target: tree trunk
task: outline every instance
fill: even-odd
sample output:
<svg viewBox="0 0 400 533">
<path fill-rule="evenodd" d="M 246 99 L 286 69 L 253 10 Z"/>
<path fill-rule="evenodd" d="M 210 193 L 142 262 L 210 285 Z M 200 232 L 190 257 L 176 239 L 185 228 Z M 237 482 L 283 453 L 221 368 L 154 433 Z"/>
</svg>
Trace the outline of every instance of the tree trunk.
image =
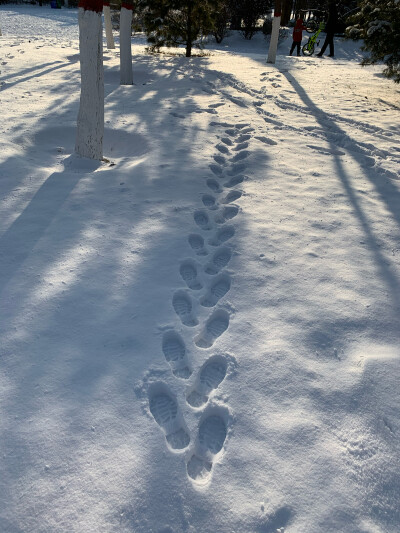
<svg viewBox="0 0 400 533">
<path fill-rule="evenodd" d="M 103 153 L 104 113 L 104 81 L 102 55 L 102 0 L 81 0 L 78 6 L 79 35 L 81 78 L 81 88 L 80 103 L 77 122 L 77 133 L 75 151 L 79 156 L 102 160 Z"/>
<path fill-rule="evenodd" d="M 294 10 L 296 19 L 298 15 L 301 15 L 302 19 L 305 21 L 307 17 L 306 16 L 305 10 L 307 9 L 308 5 L 308 4 L 307 0 L 295 0 Z"/>
<path fill-rule="evenodd" d="M 187 32 L 186 57 L 191 57 L 192 41 L 192 4 L 190 1 L 188 5 L 187 24 Z"/>
<path fill-rule="evenodd" d="M 112 29 L 111 15 L 110 4 L 108 1 L 103 1 L 103 10 L 106 36 L 107 46 L 108 49 L 113 49 L 116 47 L 115 46 Z"/>
<path fill-rule="evenodd" d="M 133 85 L 132 60 L 131 42 L 132 20 L 133 0 L 124 0 L 121 6 L 120 19 L 120 85 Z"/>
<path fill-rule="evenodd" d="M 231 19 L 230 28 L 232 30 L 240 30 L 241 28 L 241 20 L 242 22 L 241 16 L 235 15 L 233 15 Z"/>
<path fill-rule="evenodd" d="M 281 15 L 281 0 L 276 0 L 275 7 L 274 16 L 272 25 L 272 29 L 268 54 L 267 63 L 275 63 L 278 43 Z"/>
<path fill-rule="evenodd" d="M 282 7 L 282 15 L 280 24 L 283 26 L 287 26 L 291 16 L 293 4 L 293 0 L 283 0 Z"/>
</svg>

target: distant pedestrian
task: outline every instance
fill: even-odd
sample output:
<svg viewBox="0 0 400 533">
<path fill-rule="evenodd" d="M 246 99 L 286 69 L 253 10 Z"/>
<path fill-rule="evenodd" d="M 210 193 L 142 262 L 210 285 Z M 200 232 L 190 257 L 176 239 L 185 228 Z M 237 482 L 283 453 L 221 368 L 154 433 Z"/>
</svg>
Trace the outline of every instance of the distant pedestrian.
<svg viewBox="0 0 400 533">
<path fill-rule="evenodd" d="M 303 20 L 300 15 L 299 15 L 296 21 L 293 31 L 293 42 L 290 50 L 290 54 L 291 56 L 294 50 L 296 46 L 297 48 L 297 56 L 300 56 L 300 49 L 302 38 L 302 31 L 306 29 L 306 28 L 303 24 Z"/>
<path fill-rule="evenodd" d="M 338 15 L 336 5 L 332 0 L 329 4 L 328 13 L 328 18 L 325 27 L 326 37 L 323 45 L 321 51 L 317 55 L 317 57 L 322 57 L 329 43 L 329 57 L 334 57 L 334 35 L 337 25 L 338 19 Z"/>
</svg>

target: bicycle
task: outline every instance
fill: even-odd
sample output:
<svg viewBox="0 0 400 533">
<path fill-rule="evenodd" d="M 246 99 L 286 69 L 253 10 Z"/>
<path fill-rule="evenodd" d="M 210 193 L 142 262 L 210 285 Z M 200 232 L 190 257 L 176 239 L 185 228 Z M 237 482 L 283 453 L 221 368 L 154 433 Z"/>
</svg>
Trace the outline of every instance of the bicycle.
<svg viewBox="0 0 400 533">
<path fill-rule="evenodd" d="M 311 56 L 314 53 L 316 44 L 317 45 L 319 45 L 319 40 L 317 41 L 319 34 L 324 30 L 325 24 L 324 22 L 321 22 L 318 28 L 314 34 L 310 37 L 308 41 L 302 48 L 303 55 L 307 56 Z"/>
<path fill-rule="evenodd" d="M 323 22 L 325 20 L 326 16 L 325 12 L 317 9 L 311 10 L 300 10 L 300 14 L 303 20 L 304 20 L 304 24 L 305 28 L 308 33 L 314 33 L 318 29 L 320 22 Z"/>
<path fill-rule="evenodd" d="M 314 18 L 310 18 L 309 20 L 305 22 L 305 25 L 307 33 L 313 33 L 317 30 L 319 26 L 319 22 L 318 20 Z"/>
</svg>

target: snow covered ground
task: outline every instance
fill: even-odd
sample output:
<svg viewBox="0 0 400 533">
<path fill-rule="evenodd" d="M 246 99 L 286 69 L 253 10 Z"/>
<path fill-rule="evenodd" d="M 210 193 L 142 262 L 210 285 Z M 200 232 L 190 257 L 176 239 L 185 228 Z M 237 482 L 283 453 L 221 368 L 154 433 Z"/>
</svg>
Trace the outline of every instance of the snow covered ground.
<svg viewBox="0 0 400 533">
<path fill-rule="evenodd" d="M 400 226 L 400 88 L 381 76 L 382 66 L 360 68 L 358 45 L 337 40 L 337 58 L 287 57 L 290 39 L 280 44 L 276 65 L 266 64 L 267 44 L 261 35 L 249 42 L 234 34 L 218 46 L 210 43 L 208 56 L 188 59 L 174 55 L 146 56 L 143 37 L 133 38 L 134 86 L 119 86 L 119 49 L 104 52 L 106 133 L 104 153 L 110 162 L 95 163 L 73 156 L 80 86 L 77 10 L 0 5 L 0 133 L 0 316 L 0 533 L 201 533 L 398 533 L 400 529 Z"/>
</svg>

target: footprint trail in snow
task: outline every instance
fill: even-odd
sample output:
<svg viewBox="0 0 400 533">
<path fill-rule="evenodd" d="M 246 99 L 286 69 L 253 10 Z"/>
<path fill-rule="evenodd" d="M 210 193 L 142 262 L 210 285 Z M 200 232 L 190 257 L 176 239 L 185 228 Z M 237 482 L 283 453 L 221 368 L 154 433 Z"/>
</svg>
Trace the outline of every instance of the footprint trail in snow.
<svg viewBox="0 0 400 533">
<path fill-rule="evenodd" d="M 149 404 L 151 413 L 157 423 L 164 432 L 167 443 L 172 450 L 181 450 L 185 448 L 189 445 L 190 439 L 189 435 L 184 426 L 184 423 L 176 401 L 166 387 L 162 384 L 158 384 L 154 391 L 150 391 L 149 398 Z"/>
<path fill-rule="evenodd" d="M 210 393 L 217 388 L 226 376 L 227 368 L 227 363 L 225 357 L 216 355 L 218 356 L 213 356 L 205 363 L 201 369 L 194 385 L 188 392 L 186 400 L 192 407 L 197 408 L 201 407 L 207 403 Z"/>
<path fill-rule="evenodd" d="M 208 482 L 211 476 L 214 461 L 217 455 L 222 450 L 227 434 L 227 425 L 224 419 L 222 410 L 218 410 L 212 409 L 203 419 L 199 426 L 197 440 L 195 446 L 195 452 L 191 457 L 187 464 L 187 472 L 189 477 L 195 482 L 199 484 L 204 484 Z"/>
<path fill-rule="evenodd" d="M 230 124 L 214 122 L 210 124 L 224 129 L 215 146 L 215 153 L 209 165 L 205 183 L 206 188 L 201 197 L 201 204 L 193 213 L 193 230 L 187 237 L 188 247 L 193 256 L 180 261 L 178 268 L 183 287 L 177 287 L 172 296 L 172 315 L 183 330 L 178 331 L 172 327 L 163 334 L 161 350 L 177 383 L 185 380 L 189 382 L 183 402 L 195 412 L 205 408 L 198 425 L 196 439 L 191 438 L 179 406 L 179 400 L 164 382 L 158 382 L 149 389 L 149 409 L 155 421 L 164 433 L 168 448 L 172 451 L 179 451 L 191 446 L 186 466 L 189 479 L 195 484 L 206 484 L 211 480 L 214 463 L 221 457 L 227 438 L 230 416 L 226 406 L 220 406 L 216 400 L 216 394 L 228 373 L 227 356 L 216 354 L 208 356 L 192 380 L 192 365 L 196 367 L 196 353 L 199 357 L 209 349 L 217 346 L 219 340 L 230 327 L 230 311 L 223 306 L 232 286 L 232 275 L 226 269 L 232 258 L 236 229 L 232 223 L 240 213 L 240 207 L 235 203 L 244 193 L 237 187 L 249 178 L 244 175 L 251 152 L 249 148 L 253 130 L 249 124 Z M 190 363 L 188 358 L 187 343 L 192 343 Z M 192 332 L 191 341 L 186 337 Z"/>
</svg>

